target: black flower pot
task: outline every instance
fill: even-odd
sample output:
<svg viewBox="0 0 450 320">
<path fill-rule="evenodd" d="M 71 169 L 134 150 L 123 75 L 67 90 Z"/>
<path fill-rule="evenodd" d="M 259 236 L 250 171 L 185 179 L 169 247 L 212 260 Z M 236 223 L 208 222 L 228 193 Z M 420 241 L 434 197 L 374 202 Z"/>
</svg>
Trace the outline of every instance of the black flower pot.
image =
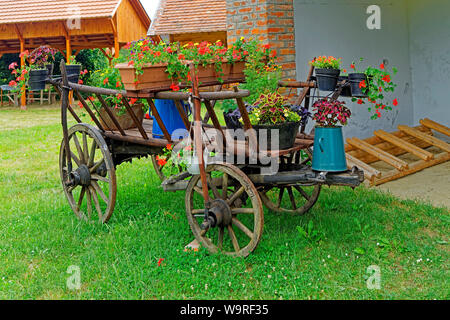
<svg viewBox="0 0 450 320">
<path fill-rule="evenodd" d="M 341 76 L 338 78 L 338 82 L 340 83 L 345 80 L 346 82 L 342 89 L 341 94 L 342 97 L 351 97 L 351 90 L 350 85 L 348 81 L 349 80 L 348 76 Z"/>
<path fill-rule="evenodd" d="M 337 83 L 340 72 L 340 70 L 336 69 L 316 69 L 316 76 L 319 90 L 324 91 L 334 91 L 336 88 Z"/>
<path fill-rule="evenodd" d="M 46 64 L 45 67 L 47 68 L 48 72 L 48 77 L 50 77 L 50 79 L 53 75 L 54 68 L 54 64 Z"/>
<path fill-rule="evenodd" d="M 272 140 L 276 138 L 274 135 L 272 130 L 278 130 L 279 138 L 279 145 L 278 150 L 285 150 L 294 147 L 295 139 L 299 131 L 300 122 L 288 122 L 286 123 L 270 125 L 254 125 L 253 128 L 256 132 L 257 138 L 259 143 L 265 140 L 265 136 L 262 134 L 262 130 L 267 130 L 267 143 L 266 147 L 268 151 L 272 149 Z"/>
<path fill-rule="evenodd" d="M 363 92 L 363 88 L 360 88 L 360 84 L 362 81 L 366 81 L 367 86 L 368 85 L 367 76 L 363 73 L 352 73 L 350 74 L 349 75 L 349 79 L 351 91 L 351 95 L 354 97 L 361 98 L 365 98 L 368 96 Z"/>
<path fill-rule="evenodd" d="M 81 69 L 81 65 L 73 64 L 75 65 L 66 65 L 66 70 L 69 83 L 70 82 L 74 83 L 78 83 L 80 75 Z"/>
<path fill-rule="evenodd" d="M 239 120 L 239 117 L 231 114 L 233 113 L 232 111 L 228 111 L 223 113 L 225 122 L 228 129 L 232 129 L 236 130 L 238 129 L 242 129 L 242 126 Z"/>
<path fill-rule="evenodd" d="M 40 91 L 45 89 L 46 81 L 48 74 L 48 69 L 38 69 L 34 70 L 31 70 L 30 73 L 28 84 L 31 91 Z"/>
</svg>

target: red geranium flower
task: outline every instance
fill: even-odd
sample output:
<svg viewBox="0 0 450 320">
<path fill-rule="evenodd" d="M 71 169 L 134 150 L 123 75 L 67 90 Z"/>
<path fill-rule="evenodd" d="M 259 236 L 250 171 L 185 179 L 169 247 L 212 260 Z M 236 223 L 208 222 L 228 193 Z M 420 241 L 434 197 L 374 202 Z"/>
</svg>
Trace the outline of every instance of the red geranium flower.
<svg viewBox="0 0 450 320">
<path fill-rule="evenodd" d="M 173 146 L 171 144 L 167 144 L 166 147 L 166 149 L 171 150 L 172 150 Z"/>
<path fill-rule="evenodd" d="M 393 101 L 393 105 L 396 106 L 398 106 L 398 99 L 394 99 Z"/>
<path fill-rule="evenodd" d="M 385 65 L 383 63 L 380 65 L 380 69 L 385 69 Z"/>
<path fill-rule="evenodd" d="M 17 82 L 15 81 L 10 81 L 9 84 L 10 87 L 14 87 L 17 86 Z"/>
<path fill-rule="evenodd" d="M 362 104 L 364 103 L 362 99 L 360 99 L 356 102 L 361 105 Z"/>
<path fill-rule="evenodd" d="M 160 258 L 158 261 L 157 265 L 159 266 L 157 267 L 160 267 L 162 262 L 164 261 L 164 258 Z"/>
<path fill-rule="evenodd" d="M 104 86 L 105 85 L 109 83 L 109 78 L 105 78 L 103 82 Z"/>
<path fill-rule="evenodd" d="M 383 77 L 382 80 L 389 83 L 390 81 L 391 83 L 391 80 L 390 75 L 387 75 Z"/>
<path fill-rule="evenodd" d="M 352 64 L 349 66 L 353 69 L 355 69 L 355 65 L 353 64 Z"/>
<path fill-rule="evenodd" d="M 172 89 L 174 91 L 179 91 L 180 89 L 180 87 L 176 84 L 172 83 L 172 86 L 171 84 L 170 89 Z"/>
<path fill-rule="evenodd" d="M 134 105 L 137 101 L 139 99 L 133 98 L 131 98 L 129 103 L 131 104 L 129 105 Z"/>
<path fill-rule="evenodd" d="M 367 87 L 366 82 L 365 80 L 361 81 L 359 84 L 359 88 L 366 88 Z"/>
</svg>

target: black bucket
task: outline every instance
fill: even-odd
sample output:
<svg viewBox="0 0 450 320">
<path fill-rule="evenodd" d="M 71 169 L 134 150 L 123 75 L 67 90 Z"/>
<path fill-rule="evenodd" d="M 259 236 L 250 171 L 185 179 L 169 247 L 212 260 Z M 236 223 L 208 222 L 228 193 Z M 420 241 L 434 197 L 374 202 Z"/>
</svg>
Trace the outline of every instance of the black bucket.
<svg viewBox="0 0 450 320">
<path fill-rule="evenodd" d="M 66 65 L 66 70 L 69 83 L 70 82 L 74 83 L 78 83 L 82 66 L 80 65 L 75 64 L 73 65 Z"/>
<path fill-rule="evenodd" d="M 266 146 L 267 150 L 271 150 L 272 146 L 272 131 L 270 130 L 278 129 L 279 135 L 279 145 L 278 150 L 284 150 L 289 149 L 293 147 L 295 142 L 295 139 L 299 131 L 300 122 L 287 122 L 289 123 L 284 123 L 272 125 L 254 125 L 253 128 L 256 132 L 257 138 L 260 144 L 263 138 L 260 139 L 260 130 L 267 129 L 267 144 Z"/>
<path fill-rule="evenodd" d="M 47 68 L 48 72 L 48 76 L 51 78 L 53 76 L 54 68 L 54 64 L 46 64 L 45 67 Z"/>
<path fill-rule="evenodd" d="M 40 91 L 45 89 L 47 76 L 48 76 L 48 69 L 39 69 L 35 70 L 31 70 L 30 73 L 28 84 L 31 91 Z"/>
<path fill-rule="evenodd" d="M 342 81 L 346 81 L 346 82 L 343 87 L 341 92 L 341 96 L 344 97 L 351 97 L 351 90 L 349 82 L 348 83 L 349 77 L 347 76 L 341 76 L 338 78 L 338 82 L 341 83 Z"/>
<path fill-rule="evenodd" d="M 335 91 L 338 80 L 339 74 L 340 74 L 340 70 L 336 69 L 316 69 L 316 74 L 318 85 L 319 90 L 324 91 Z"/>
<path fill-rule="evenodd" d="M 360 87 L 360 83 L 365 80 L 367 85 L 368 85 L 367 76 L 363 73 L 351 73 L 350 75 L 349 73 L 349 78 L 351 91 L 351 95 L 354 97 L 361 98 L 366 98 L 367 96 Z"/>
</svg>

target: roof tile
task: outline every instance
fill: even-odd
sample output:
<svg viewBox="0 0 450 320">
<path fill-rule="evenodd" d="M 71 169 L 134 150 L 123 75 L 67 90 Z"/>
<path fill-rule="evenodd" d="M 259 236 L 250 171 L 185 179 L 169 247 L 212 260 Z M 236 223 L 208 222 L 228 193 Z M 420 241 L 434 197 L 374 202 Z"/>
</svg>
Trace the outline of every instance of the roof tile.
<svg viewBox="0 0 450 320">
<path fill-rule="evenodd" d="M 31 22 L 59 20 L 72 19 L 74 15 L 78 15 L 82 18 L 90 18 L 111 17 L 122 0 L 92 0 L 88 1 L 84 0 L 0 0 L 0 24 L 12 23 Z"/>
<path fill-rule="evenodd" d="M 148 34 L 151 35 L 160 35 L 185 33 L 204 32 L 226 31 L 226 21 L 227 17 L 226 10 L 226 0 L 162 0 L 157 16 L 150 28 Z"/>
</svg>

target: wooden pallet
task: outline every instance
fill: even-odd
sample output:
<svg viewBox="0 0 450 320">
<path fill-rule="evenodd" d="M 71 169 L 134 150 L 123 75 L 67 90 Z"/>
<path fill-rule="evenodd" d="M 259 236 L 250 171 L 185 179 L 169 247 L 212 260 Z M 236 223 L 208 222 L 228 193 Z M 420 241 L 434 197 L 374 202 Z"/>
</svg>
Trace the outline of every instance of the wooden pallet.
<svg viewBox="0 0 450 320">
<path fill-rule="evenodd" d="M 429 119 L 424 119 L 420 121 L 421 125 L 414 128 L 402 125 L 398 126 L 399 131 L 391 133 L 380 130 L 374 132 L 375 136 L 364 140 L 353 138 L 347 139 L 346 152 L 348 167 L 351 168 L 355 166 L 365 171 L 365 179 L 373 186 L 379 185 L 409 175 L 427 168 L 450 160 L 450 144 L 433 136 L 433 130 L 450 137 L 450 128 L 435 122 Z M 376 164 L 381 162 L 388 165 L 394 169 L 386 171 L 382 170 L 376 168 Z M 399 157 L 404 155 L 408 158 L 420 159 L 409 162 Z"/>
</svg>

